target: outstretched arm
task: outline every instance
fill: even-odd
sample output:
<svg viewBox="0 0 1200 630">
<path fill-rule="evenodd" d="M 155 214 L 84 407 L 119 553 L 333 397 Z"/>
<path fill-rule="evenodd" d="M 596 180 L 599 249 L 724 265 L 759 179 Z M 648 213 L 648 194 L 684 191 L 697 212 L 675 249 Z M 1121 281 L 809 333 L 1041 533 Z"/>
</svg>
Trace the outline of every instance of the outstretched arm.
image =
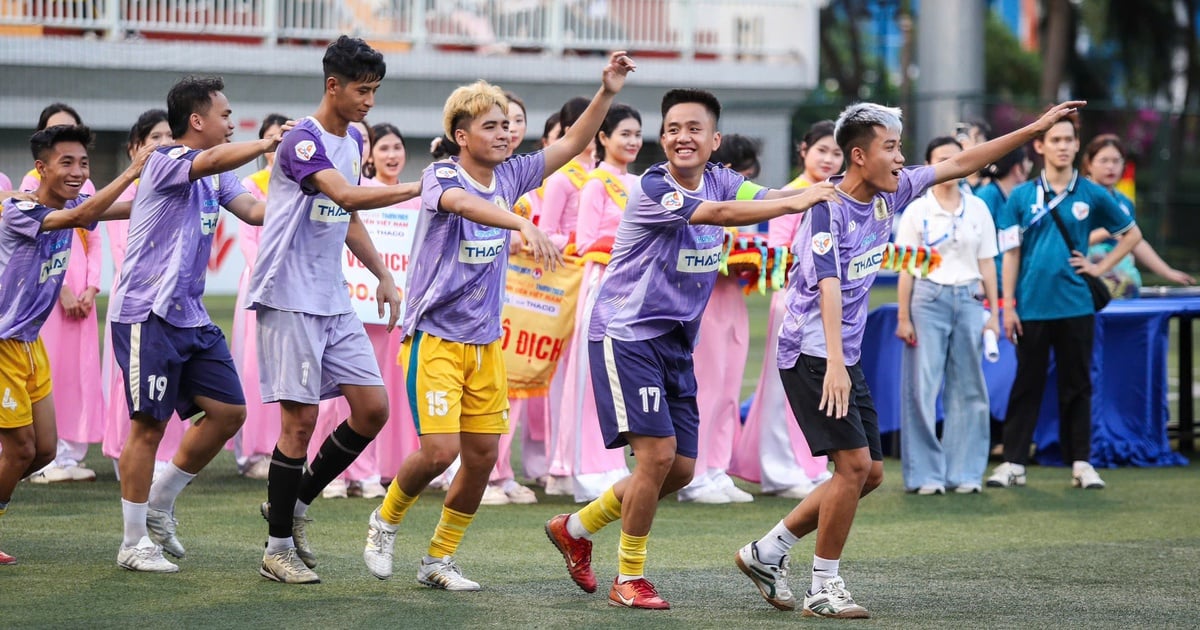
<svg viewBox="0 0 1200 630">
<path fill-rule="evenodd" d="M 834 184 L 827 182 L 822 182 L 780 198 L 772 199 L 733 201 L 703 201 L 691 216 L 690 223 L 731 227 L 751 225 L 787 214 L 804 212 L 818 203 L 835 200 L 837 194 Z"/>
<path fill-rule="evenodd" d="M 401 183 L 389 186 L 373 187 L 356 186 L 349 183 L 341 173 L 335 169 L 324 169 L 307 177 L 309 184 L 327 196 L 344 210 L 357 211 L 389 207 L 419 196 L 421 188 L 420 182 Z"/>
<path fill-rule="evenodd" d="M 222 144 L 203 151 L 192 160 L 189 172 L 189 179 L 193 181 L 207 176 L 231 171 L 252 161 L 262 155 L 274 151 L 285 133 L 295 125 L 294 121 L 287 121 L 279 132 L 269 134 L 260 140 Z"/>
<path fill-rule="evenodd" d="M 527 246 L 531 248 L 536 261 L 546 263 L 552 270 L 563 263 L 561 251 L 553 244 L 547 235 L 536 227 L 529 220 L 470 194 L 461 188 L 450 188 L 441 195 L 439 205 L 442 210 L 456 214 L 473 222 L 503 229 L 519 231 Z"/>
<path fill-rule="evenodd" d="M 138 178 L 146 161 L 157 147 L 147 146 L 136 154 L 133 161 L 115 180 L 79 205 L 69 209 L 56 210 L 46 215 L 41 224 L 41 231 L 48 231 L 66 228 L 88 227 L 99 220 L 114 204 L 124 190 Z M 128 206 L 127 201 L 117 205 Z M 125 207 L 125 217 L 129 210 Z"/>
<path fill-rule="evenodd" d="M 963 151 L 950 159 L 934 164 L 934 180 L 931 185 L 963 177 L 976 172 L 1014 150 L 1041 136 L 1047 130 L 1080 107 L 1086 105 L 1086 101 L 1066 101 L 1051 108 L 1038 120 L 1013 132 Z"/>
</svg>

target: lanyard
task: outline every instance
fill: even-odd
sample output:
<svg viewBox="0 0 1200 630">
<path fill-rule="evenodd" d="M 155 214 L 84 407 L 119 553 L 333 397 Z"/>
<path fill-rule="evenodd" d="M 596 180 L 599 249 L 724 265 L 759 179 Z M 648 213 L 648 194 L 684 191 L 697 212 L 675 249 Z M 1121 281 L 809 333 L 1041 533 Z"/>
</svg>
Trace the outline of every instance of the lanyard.
<svg viewBox="0 0 1200 630">
<path fill-rule="evenodd" d="M 1038 222 L 1048 213 L 1052 211 L 1065 200 L 1067 196 L 1074 193 L 1078 182 L 1078 171 L 1074 172 L 1071 180 L 1065 189 L 1052 198 L 1048 204 L 1045 201 L 1046 196 L 1050 191 L 1049 185 L 1043 170 L 1039 178 L 1039 183 L 1037 191 L 1037 202 L 1035 206 L 1035 213 L 1026 229 L 1028 229 Z"/>
<path fill-rule="evenodd" d="M 952 243 L 957 241 L 957 231 L 962 220 L 965 214 L 965 193 L 957 209 L 952 215 L 952 220 L 948 229 L 938 238 L 931 240 L 929 229 L 929 215 L 931 211 L 926 211 L 923 221 L 923 228 L 922 232 L 925 245 L 929 247 L 936 247 L 949 239 Z M 936 206 L 938 205 L 936 198 L 929 192 L 930 201 Z"/>
</svg>

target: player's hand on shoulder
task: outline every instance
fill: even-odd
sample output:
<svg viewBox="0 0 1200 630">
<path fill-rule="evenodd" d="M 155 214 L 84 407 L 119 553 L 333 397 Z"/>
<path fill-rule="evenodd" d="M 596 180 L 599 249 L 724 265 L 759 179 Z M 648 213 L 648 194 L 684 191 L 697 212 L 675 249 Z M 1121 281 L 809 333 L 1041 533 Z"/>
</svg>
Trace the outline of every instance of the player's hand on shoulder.
<svg viewBox="0 0 1200 630">
<path fill-rule="evenodd" d="M 795 201 L 791 208 L 795 212 L 802 212 L 807 210 L 819 203 L 832 201 L 836 199 L 837 195 L 836 187 L 831 182 L 825 181 L 813 185 L 808 187 L 800 194 L 787 198 Z"/>
<path fill-rule="evenodd" d="M 627 74 L 636 70 L 636 64 L 626 51 L 616 51 L 611 54 L 608 63 L 603 70 L 602 79 L 604 88 L 609 92 L 614 94 L 622 90 Z"/>
<path fill-rule="evenodd" d="M 138 152 L 134 154 L 132 161 L 126 172 L 136 176 L 140 174 L 142 170 L 149 158 L 159 147 L 149 144 L 141 148 Z"/>
<path fill-rule="evenodd" d="M 282 139 L 285 134 L 295 127 L 297 121 L 291 120 L 287 120 L 280 128 L 278 131 L 274 131 L 265 135 L 263 139 L 267 141 L 269 148 L 266 152 L 274 151 Z"/>
</svg>

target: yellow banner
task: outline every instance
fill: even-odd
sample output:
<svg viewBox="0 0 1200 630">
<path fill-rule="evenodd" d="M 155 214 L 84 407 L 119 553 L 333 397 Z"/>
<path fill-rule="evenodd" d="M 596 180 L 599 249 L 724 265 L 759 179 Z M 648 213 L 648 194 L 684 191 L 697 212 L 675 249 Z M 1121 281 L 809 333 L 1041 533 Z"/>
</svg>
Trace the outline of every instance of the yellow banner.
<svg viewBox="0 0 1200 630">
<path fill-rule="evenodd" d="M 502 344 L 507 372 L 510 398 L 526 398 L 547 395 L 550 381 L 574 331 L 576 305 L 584 268 L 571 261 L 552 272 L 536 262 L 528 253 L 510 254 L 506 283 L 507 294 L 502 313 L 503 331 Z"/>
</svg>

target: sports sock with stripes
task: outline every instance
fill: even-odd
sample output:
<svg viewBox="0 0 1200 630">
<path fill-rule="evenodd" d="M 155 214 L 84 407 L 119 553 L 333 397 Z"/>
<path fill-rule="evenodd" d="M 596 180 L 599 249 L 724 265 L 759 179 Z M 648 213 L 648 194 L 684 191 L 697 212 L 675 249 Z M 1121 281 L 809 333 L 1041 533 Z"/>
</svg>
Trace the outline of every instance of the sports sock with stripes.
<svg viewBox="0 0 1200 630">
<path fill-rule="evenodd" d="M 293 526 L 293 507 L 296 503 L 306 458 L 291 458 L 286 456 L 276 447 L 273 453 L 268 475 L 268 500 L 271 506 L 268 519 L 270 536 L 277 538 L 288 538 L 292 536 Z"/>
<path fill-rule="evenodd" d="M 618 553 L 618 581 L 622 583 L 643 577 L 647 551 L 648 534 L 643 536 L 635 536 L 621 531 Z"/>
<path fill-rule="evenodd" d="M 571 516 L 567 522 L 568 532 L 574 537 L 588 537 L 605 526 L 619 519 L 621 515 L 621 504 L 611 486 L 602 495 Z"/>
<path fill-rule="evenodd" d="M 305 504 L 311 504 L 326 486 L 339 475 L 346 470 L 371 442 L 372 438 L 360 435 L 349 426 L 348 421 L 343 421 L 326 439 L 322 444 L 308 471 L 304 475 L 299 487 L 297 498 Z"/>
<path fill-rule="evenodd" d="M 427 555 L 436 559 L 454 555 L 463 538 L 465 531 L 476 515 L 459 512 L 443 505 L 441 518 L 436 528 L 427 551 Z"/>
</svg>

